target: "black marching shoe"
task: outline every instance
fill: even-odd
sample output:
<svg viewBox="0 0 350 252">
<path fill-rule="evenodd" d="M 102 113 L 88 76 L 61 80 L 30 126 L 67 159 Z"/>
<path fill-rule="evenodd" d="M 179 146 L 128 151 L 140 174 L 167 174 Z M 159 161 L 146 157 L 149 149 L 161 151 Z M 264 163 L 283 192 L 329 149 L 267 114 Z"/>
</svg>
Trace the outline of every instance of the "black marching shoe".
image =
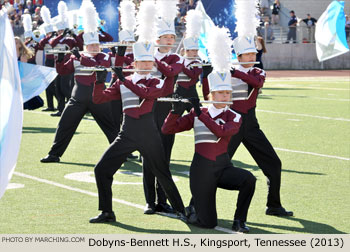
<svg viewBox="0 0 350 252">
<path fill-rule="evenodd" d="M 293 216 L 293 212 L 291 211 L 284 210 L 286 209 L 282 207 L 276 207 L 278 208 L 272 207 L 267 207 L 266 210 L 266 215 L 281 216 L 279 217 L 288 216 Z"/>
<path fill-rule="evenodd" d="M 42 109 L 42 111 L 47 112 L 52 112 L 57 110 L 55 108 L 51 108 L 49 107 L 45 109 Z"/>
<path fill-rule="evenodd" d="M 101 214 L 95 217 L 90 219 L 89 222 L 92 223 L 100 223 L 115 222 L 116 220 L 116 218 L 114 212 L 102 212 Z"/>
<path fill-rule="evenodd" d="M 60 117 L 62 113 L 58 111 L 58 112 L 50 114 L 51 116 L 56 117 Z"/>
<path fill-rule="evenodd" d="M 154 214 L 155 212 L 155 205 L 153 204 L 149 204 L 147 203 L 144 209 L 144 214 Z"/>
<path fill-rule="evenodd" d="M 40 160 L 40 162 L 45 163 L 51 163 L 60 162 L 60 158 L 56 156 L 52 155 L 48 154 L 50 155 L 48 155 Z"/>
<path fill-rule="evenodd" d="M 137 159 L 138 157 L 139 156 L 133 155 L 131 152 L 127 157 L 127 159 Z"/>
<path fill-rule="evenodd" d="M 242 233 L 248 233 L 249 231 L 249 226 L 248 228 L 245 224 L 245 222 L 239 220 L 235 220 L 233 221 L 232 230 L 234 231 Z"/>
<path fill-rule="evenodd" d="M 189 223 L 188 218 L 188 212 L 187 214 L 186 210 L 185 208 L 183 212 L 176 212 L 177 217 L 182 221 L 187 224 Z"/>
<path fill-rule="evenodd" d="M 155 210 L 156 212 L 171 213 L 176 213 L 176 212 L 169 204 L 165 203 L 159 203 L 155 206 Z"/>
</svg>

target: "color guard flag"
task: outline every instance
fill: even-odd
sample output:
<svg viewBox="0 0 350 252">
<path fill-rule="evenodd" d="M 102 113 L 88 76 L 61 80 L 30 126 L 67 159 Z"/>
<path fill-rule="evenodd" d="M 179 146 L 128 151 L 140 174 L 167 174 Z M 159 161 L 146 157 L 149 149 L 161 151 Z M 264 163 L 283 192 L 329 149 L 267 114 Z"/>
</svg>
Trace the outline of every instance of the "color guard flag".
<svg viewBox="0 0 350 252">
<path fill-rule="evenodd" d="M 15 42 L 12 28 L 8 19 L 7 10 L 3 7 L 0 11 L 0 198 L 2 197 L 11 178 L 17 161 L 17 158 L 20 147 L 22 128 L 23 110 L 23 106 L 20 77 L 18 67 Z"/>
<path fill-rule="evenodd" d="M 36 96 L 41 94 L 50 84 L 56 77 L 57 75 L 56 69 L 54 68 L 42 66 L 30 64 L 28 63 L 18 62 L 19 70 L 21 81 L 21 87 L 23 98 L 23 102 L 25 102 Z"/>
<path fill-rule="evenodd" d="M 317 57 L 320 62 L 340 55 L 350 51 L 346 39 L 345 30 L 345 26 L 344 1 L 333 1 L 327 8 L 325 12 L 321 16 L 317 22 L 315 31 L 316 49 Z"/>
</svg>

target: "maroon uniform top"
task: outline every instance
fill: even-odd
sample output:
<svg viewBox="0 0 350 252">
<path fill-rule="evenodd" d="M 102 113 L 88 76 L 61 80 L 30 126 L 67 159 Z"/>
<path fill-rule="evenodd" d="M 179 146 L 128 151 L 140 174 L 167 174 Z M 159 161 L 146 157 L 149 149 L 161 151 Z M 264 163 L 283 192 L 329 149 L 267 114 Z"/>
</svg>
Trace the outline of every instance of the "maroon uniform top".
<svg viewBox="0 0 350 252">
<path fill-rule="evenodd" d="M 215 161 L 218 156 L 227 152 L 228 144 L 232 136 L 238 132 L 242 122 L 241 115 L 231 110 L 227 107 L 223 109 L 216 109 L 212 104 L 207 108 L 201 108 L 202 113 L 197 117 L 193 109 L 187 115 L 181 116 L 177 114 L 173 114 L 170 112 L 162 127 L 162 133 L 165 134 L 176 134 L 175 133 L 189 130 L 194 127 L 195 119 L 198 118 L 218 139 L 216 143 L 207 142 L 195 143 L 195 151 L 202 156 L 210 160 Z"/>
<path fill-rule="evenodd" d="M 47 36 L 42 39 L 40 41 L 38 45 L 38 50 L 44 50 L 44 49 L 46 45 L 50 45 L 49 41 L 54 39 L 49 37 L 51 36 Z M 52 54 L 47 54 L 49 55 L 45 55 L 46 59 L 54 59 L 54 55 Z"/>
<path fill-rule="evenodd" d="M 119 56 L 116 54 L 111 53 L 113 52 L 108 52 L 108 54 L 111 58 L 111 66 L 121 66 L 121 67 L 125 66 L 126 57 L 124 56 Z M 112 76 L 113 80 L 116 80 L 118 78 L 116 74 L 113 72 L 112 71 Z M 129 69 L 133 69 L 133 65 L 132 67 L 130 64 L 123 68 Z M 125 71 L 124 76 L 128 76 L 132 74 L 132 72 L 126 72 Z"/>
<path fill-rule="evenodd" d="M 210 94 L 208 79 L 206 78 L 202 78 L 202 91 L 204 99 L 207 100 L 209 99 L 209 92 Z"/>
<path fill-rule="evenodd" d="M 259 87 L 260 88 L 262 88 L 266 77 L 266 75 L 265 71 L 256 67 L 246 68 L 241 67 L 243 66 L 239 66 L 237 69 L 236 68 L 232 77 L 239 78 L 250 86 L 250 88 L 253 88 L 253 92 L 250 96 L 248 100 L 240 100 L 234 101 L 230 108 L 238 112 L 242 113 L 246 113 L 252 108 L 256 107 L 256 101 L 258 94 Z"/>
<path fill-rule="evenodd" d="M 75 47 L 83 48 L 82 47 L 82 40 L 78 38 L 78 36 L 77 35 L 77 40 L 71 37 L 63 37 L 63 35 L 61 34 L 49 42 L 50 44 L 53 48 L 58 44 L 64 44 L 66 45 L 71 49 Z"/>
<path fill-rule="evenodd" d="M 155 61 L 157 65 L 157 68 L 160 72 L 162 74 L 166 77 L 174 77 L 179 74 L 182 70 L 183 66 L 183 60 L 179 55 L 171 53 L 172 52 L 164 53 L 160 53 L 157 49 L 156 52 L 154 56 L 155 57 Z M 169 83 L 164 89 L 164 91 L 163 96 L 167 96 L 172 94 L 174 90 L 174 84 L 176 83 Z"/>
<path fill-rule="evenodd" d="M 86 53 L 82 53 L 80 59 L 75 57 L 77 56 L 71 55 L 68 61 L 56 62 L 56 67 L 57 73 L 61 75 L 65 75 L 70 74 L 75 72 L 75 77 L 78 82 L 84 85 L 91 86 L 96 80 L 96 72 L 81 72 L 78 68 L 85 67 L 89 67 L 102 66 L 108 68 L 111 64 L 110 55 L 100 52 L 94 57 Z"/>
<path fill-rule="evenodd" d="M 133 118 L 138 118 L 142 115 L 152 112 L 153 107 L 156 99 L 162 95 L 164 86 L 175 80 L 171 77 L 169 77 L 164 80 L 161 80 L 157 78 L 153 78 L 150 74 L 148 75 L 142 75 L 135 73 L 133 75 L 126 77 L 124 83 L 118 80 L 110 87 L 104 90 L 104 85 L 95 83 L 93 93 L 93 102 L 97 104 L 111 101 L 112 100 L 121 100 L 121 90 L 120 86 L 123 85 L 130 90 L 135 94 L 142 100 L 139 107 L 135 108 L 123 108 L 124 113 Z"/>
<path fill-rule="evenodd" d="M 197 83 L 199 76 L 202 72 L 202 68 L 196 67 L 191 67 L 192 64 L 201 63 L 197 60 L 189 61 L 186 59 L 185 58 L 182 71 L 190 78 L 190 81 L 178 81 L 177 84 L 187 89 L 191 86 L 195 85 Z"/>
<path fill-rule="evenodd" d="M 124 62 L 127 66 L 131 65 L 134 61 L 134 54 L 132 53 L 126 53 L 124 57 Z"/>
</svg>

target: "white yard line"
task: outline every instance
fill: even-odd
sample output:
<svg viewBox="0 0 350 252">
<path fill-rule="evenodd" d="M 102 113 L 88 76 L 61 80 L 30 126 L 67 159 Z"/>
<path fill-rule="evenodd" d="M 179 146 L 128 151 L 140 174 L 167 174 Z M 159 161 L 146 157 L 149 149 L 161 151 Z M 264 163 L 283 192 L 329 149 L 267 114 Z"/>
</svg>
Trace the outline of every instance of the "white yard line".
<svg viewBox="0 0 350 252">
<path fill-rule="evenodd" d="M 44 179 L 29 175 L 19 172 L 14 172 L 15 175 L 29 179 L 54 186 L 72 191 L 78 192 L 84 194 L 95 197 L 98 197 L 98 194 L 96 193 L 69 186 L 52 181 Z M 127 201 L 114 198 L 112 198 L 112 200 L 121 204 L 122 204 L 140 209 L 144 209 L 144 206 L 137 204 L 132 203 Z M 216 225 L 215 230 L 227 233 L 232 233 L 236 234 L 237 233 L 229 229 L 218 226 L 217 227 Z M 170 217 L 176 217 L 173 215 L 163 214 Z"/>
<path fill-rule="evenodd" d="M 285 112 L 274 111 L 266 110 L 256 109 L 256 111 L 268 113 L 279 114 L 287 115 L 298 116 L 314 118 L 321 119 L 329 120 L 344 121 L 350 122 L 350 119 L 344 118 L 337 118 L 333 117 L 319 116 L 307 114 L 301 114 Z"/>
</svg>

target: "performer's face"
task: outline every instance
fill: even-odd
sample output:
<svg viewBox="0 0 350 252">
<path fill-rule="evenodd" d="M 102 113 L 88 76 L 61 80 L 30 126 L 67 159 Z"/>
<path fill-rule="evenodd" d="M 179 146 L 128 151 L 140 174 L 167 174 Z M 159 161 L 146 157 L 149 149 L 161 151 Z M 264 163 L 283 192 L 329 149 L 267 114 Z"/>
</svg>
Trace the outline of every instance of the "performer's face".
<svg viewBox="0 0 350 252">
<path fill-rule="evenodd" d="M 138 70 L 152 70 L 154 63 L 153 61 L 135 61 L 135 69 Z M 142 75 L 146 75 L 150 73 L 151 73 L 151 71 L 149 72 L 136 72 Z"/>
<path fill-rule="evenodd" d="M 186 50 L 186 57 L 198 57 L 198 50 Z"/>
<path fill-rule="evenodd" d="M 158 40 L 155 42 L 160 45 L 173 45 L 175 42 L 175 35 L 170 34 L 166 34 L 161 36 L 160 36 Z M 173 47 L 159 47 L 159 51 L 163 53 L 169 52 L 172 48 Z"/>
<path fill-rule="evenodd" d="M 92 56 L 96 56 L 100 50 L 99 44 L 95 43 L 96 44 L 92 44 L 86 45 L 86 49 Z"/>
<path fill-rule="evenodd" d="M 226 102 L 231 102 L 231 97 L 232 91 L 228 90 L 224 90 L 220 91 L 213 91 L 211 92 L 211 96 L 213 101 Z M 219 109 L 228 106 L 225 104 L 215 104 L 214 102 L 214 106 Z"/>
<path fill-rule="evenodd" d="M 245 53 L 238 56 L 239 63 L 240 62 L 255 62 L 256 60 L 256 53 L 252 52 L 250 53 Z M 253 64 L 243 64 L 242 66 L 246 68 L 249 68 L 255 65 Z"/>
</svg>

